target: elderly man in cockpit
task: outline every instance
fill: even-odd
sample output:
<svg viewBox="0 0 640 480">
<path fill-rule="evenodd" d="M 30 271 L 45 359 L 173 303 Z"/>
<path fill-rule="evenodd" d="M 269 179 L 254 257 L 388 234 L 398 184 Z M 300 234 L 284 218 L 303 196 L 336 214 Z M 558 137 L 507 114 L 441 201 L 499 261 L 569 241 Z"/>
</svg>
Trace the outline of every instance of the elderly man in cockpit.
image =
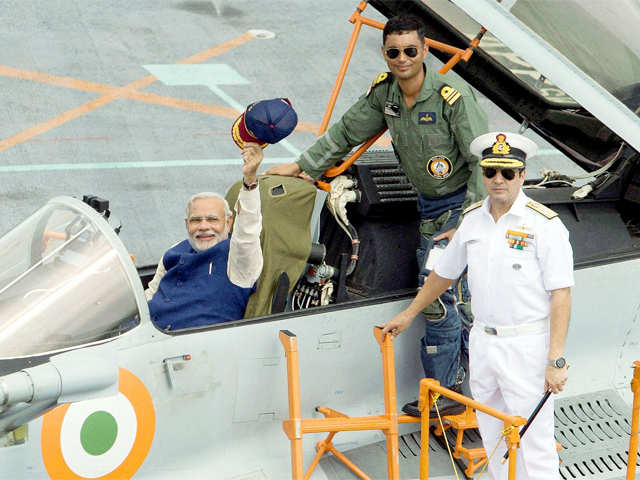
<svg viewBox="0 0 640 480">
<path fill-rule="evenodd" d="M 243 318 L 249 297 L 256 287 L 256 282 L 262 270 L 263 258 L 260 243 L 260 235 L 262 222 L 260 197 L 257 180 L 257 170 L 263 158 L 263 151 L 257 143 L 246 143 L 242 151 L 243 165 L 243 184 L 235 206 L 236 218 L 233 235 L 229 235 L 233 220 L 232 213 L 226 200 L 220 194 L 205 192 L 194 195 L 188 202 L 185 223 L 189 238 L 170 248 L 162 257 L 154 277 L 145 292 L 153 322 L 162 330 L 174 330 L 214 324 Z"/>
</svg>

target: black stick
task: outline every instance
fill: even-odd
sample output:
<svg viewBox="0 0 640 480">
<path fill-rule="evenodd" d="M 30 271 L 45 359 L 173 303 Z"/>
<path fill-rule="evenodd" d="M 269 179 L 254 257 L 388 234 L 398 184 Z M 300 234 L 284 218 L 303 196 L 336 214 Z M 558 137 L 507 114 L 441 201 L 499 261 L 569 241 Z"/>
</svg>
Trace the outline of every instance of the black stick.
<svg viewBox="0 0 640 480">
<path fill-rule="evenodd" d="M 549 389 L 537 405 L 524 426 L 522 428 L 520 432 L 520 438 L 522 438 L 529 427 L 533 421 L 552 393 Z M 505 463 L 508 458 L 509 453 L 508 449 L 503 456 L 501 463 Z"/>
</svg>

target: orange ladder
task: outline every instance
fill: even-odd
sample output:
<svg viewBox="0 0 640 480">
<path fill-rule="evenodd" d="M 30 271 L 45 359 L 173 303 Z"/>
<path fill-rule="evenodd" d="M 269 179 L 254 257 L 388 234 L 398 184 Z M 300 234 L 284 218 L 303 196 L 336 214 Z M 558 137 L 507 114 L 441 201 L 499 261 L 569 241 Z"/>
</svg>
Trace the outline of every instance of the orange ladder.
<svg viewBox="0 0 640 480">
<path fill-rule="evenodd" d="M 467 405 L 468 421 L 473 422 L 473 412 L 470 408 L 477 408 L 504 421 L 510 432 L 507 436 L 507 441 L 510 451 L 510 480 L 515 479 L 515 448 L 519 448 L 519 438 L 518 427 L 527 422 L 524 418 L 506 415 L 460 394 L 440 386 L 435 379 L 423 379 L 420 383 L 419 408 L 423 416 L 419 418 L 397 413 L 393 339 L 390 334 L 382 338 L 380 327 L 374 327 L 374 335 L 381 349 L 384 397 L 384 414 L 375 416 L 359 417 L 351 417 L 341 412 L 325 407 L 317 407 L 316 411 L 323 414 L 325 418 L 302 418 L 301 413 L 299 371 L 297 337 L 291 332 L 283 329 L 278 333 L 286 355 L 287 367 L 289 409 L 289 418 L 283 421 L 283 429 L 290 441 L 292 473 L 293 480 L 308 480 L 325 453 L 330 452 L 360 478 L 364 480 L 371 480 L 367 475 L 332 444 L 335 434 L 342 431 L 382 430 L 386 438 L 388 480 L 399 480 L 398 437 L 398 424 L 422 422 L 420 470 L 420 478 L 424 480 L 428 479 L 428 452 L 429 422 L 438 422 L 438 417 L 428 418 L 433 401 L 430 392 L 435 392 Z M 304 434 L 329 432 L 326 439 L 317 443 L 316 447 L 317 453 L 306 473 L 304 471 L 303 460 L 302 439 Z M 467 454 L 479 462 L 483 462 L 481 451 Z M 460 445 L 455 451 L 459 455 L 464 455 L 461 440 Z M 450 421 L 454 416 L 444 416 L 445 420 Z"/>
<path fill-rule="evenodd" d="M 397 413 L 393 343 L 390 334 L 383 340 L 380 327 L 374 327 L 374 335 L 381 349 L 385 412 L 381 415 L 364 417 L 352 417 L 329 408 L 319 407 L 315 409 L 326 418 L 301 418 L 299 371 L 298 361 L 297 338 L 292 332 L 285 330 L 279 331 L 279 337 L 286 353 L 289 403 L 289 419 L 283 420 L 283 430 L 290 440 L 291 446 L 292 480 L 307 480 L 325 453 L 330 452 L 363 480 L 371 480 L 366 474 L 342 453 L 333 446 L 332 441 L 336 433 L 343 431 L 381 430 L 386 438 L 388 480 L 399 480 L 398 441 L 398 423 L 419 423 L 419 418 Z M 317 453 L 305 475 L 303 468 L 302 439 L 303 434 L 329 432 L 327 438 L 316 445 Z"/>
<path fill-rule="evenodd" d="M 464 431 L 468 429 L 477 429 L 478 427 L 475 412 L 472 408 L 467 406 L 464 412 L 456 415 L 445 416 L 443 419 L 443 427 L 438 424 L 433 433 L 438 436 L 446 435 L 445 431 L 452 428 L 456 430 L 456 440 L 452 454 L 456 459 L 465 458 L 467 461 L 467 465 L 464 471 L 465 475 L 469 478 L 473 477 L 474 473 L 486 462 L 487 456 L 484 448 L 466 448 L 463 444 L 463 439 Z"/>
</svg>

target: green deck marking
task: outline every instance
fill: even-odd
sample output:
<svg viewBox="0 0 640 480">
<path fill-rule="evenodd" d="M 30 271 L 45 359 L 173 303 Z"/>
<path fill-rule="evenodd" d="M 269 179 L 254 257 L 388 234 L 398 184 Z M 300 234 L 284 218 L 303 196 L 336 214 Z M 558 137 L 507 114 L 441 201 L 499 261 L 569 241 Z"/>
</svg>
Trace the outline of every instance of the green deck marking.
<svg viewBox="0 0 640 480">
<path fill-rule="evenodd" d="M 97 411 L 88 416 L 81 428 L 80 435 L 81 445 L 88 454 L 96 456 L 106 453 L 115 443 L 118 429 L 116 420 L 110 413 L 103 411 Z"/>
</svg>

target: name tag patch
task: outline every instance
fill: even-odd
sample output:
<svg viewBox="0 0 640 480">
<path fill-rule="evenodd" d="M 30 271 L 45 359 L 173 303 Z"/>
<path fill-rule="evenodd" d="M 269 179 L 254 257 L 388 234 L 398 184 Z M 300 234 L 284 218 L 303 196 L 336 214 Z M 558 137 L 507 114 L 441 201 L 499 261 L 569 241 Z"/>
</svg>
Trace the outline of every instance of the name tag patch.
<svg viewBox="0 0 640 480">
<path fill-rule="evenodd" d="M 435 124 L 436 122 L 437 117 L 436 116 L 436 112 L 419 112 L 418 121 L 419 124 Z"/>
<path fill-rule="evenodd" d="M 400 106 L 391 102 L 385 102 L 384 114 L 387 115 L 394 117 L 400 117 Z"/>
</svg>

